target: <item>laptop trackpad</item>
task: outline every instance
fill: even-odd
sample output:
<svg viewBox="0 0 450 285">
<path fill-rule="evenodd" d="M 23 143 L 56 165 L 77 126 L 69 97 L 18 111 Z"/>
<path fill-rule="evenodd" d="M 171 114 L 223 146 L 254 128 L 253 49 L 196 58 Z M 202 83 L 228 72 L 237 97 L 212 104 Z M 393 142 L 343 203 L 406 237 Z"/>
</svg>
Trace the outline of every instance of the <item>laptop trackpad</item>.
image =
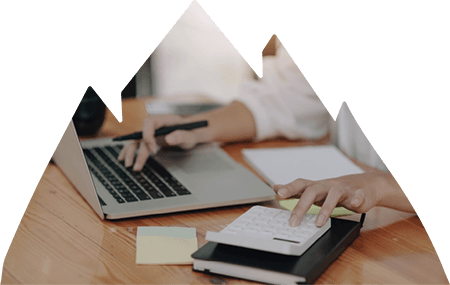
<svg viewBox="0 0 450 285">
<path fill-rule="evenodd" d="M 184 172 L 189 173 L 207 172 L 214 171 L 224 171 L 233 169 L 225 160 L 218 155 L 214 153 L 206 153 L 208 154 L 203 154 L 199 156 L 192 156 L 188 159 L 184 160 L 184 161 L 176 166 L 184 171 Z"/>
<path fill-rule="evenodd" d="M 218 154 L 212 151 L 207 151 L 203 152 L 180 152 L 178 153 L 174 152 L 158 157 L 165 167 L 171 168 L 175 168 L 189 174 L 210 172 L 232 170 L 233 166 L 231 164 Z"/>
</svg>

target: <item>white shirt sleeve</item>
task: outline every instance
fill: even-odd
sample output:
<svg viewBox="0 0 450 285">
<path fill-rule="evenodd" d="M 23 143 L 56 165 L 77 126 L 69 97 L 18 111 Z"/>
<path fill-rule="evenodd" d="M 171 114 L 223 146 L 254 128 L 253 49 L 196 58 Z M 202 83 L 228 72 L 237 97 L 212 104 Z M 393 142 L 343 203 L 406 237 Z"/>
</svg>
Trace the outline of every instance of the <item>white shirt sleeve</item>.
<svg viewBox="0 0 450 285">
<path fill-rule="evenodd" d="M 263 63 L 263 77 L 259 80 L 249 81 L 242 84 L 238 96 L 236 100 L 242 102 L 252 112 L 256 126 L 256 140 L 259 141 L 280 136 L 290 139 L 317 139 L 327 134 L 328 130 L 330 115 L 303 75 L 287 52 L 284 47 L 280 44 L 277 49 L 277 56 L 264 56 Z"/>
<path fill-rule="evenodd" d="M 242 102 L 252 113 L 256 126 L 256 140 L 259 141 L 280 136 L 290 139 L 316 139 L 326 135 L 328 131 L 334 132 L 335 144 L 349 156 L 373 167 L 386 171 L 388 170 L 359 127 L 345 102 L 341 109 L 335 124 L 327 110 L 287 52 L 284 47 L 279 44 L 276 56 L 265 57 L 263 61 L 263 79 L 245 82 L 241 87 L 239 95 L 236 100 Z"/>
</svg>

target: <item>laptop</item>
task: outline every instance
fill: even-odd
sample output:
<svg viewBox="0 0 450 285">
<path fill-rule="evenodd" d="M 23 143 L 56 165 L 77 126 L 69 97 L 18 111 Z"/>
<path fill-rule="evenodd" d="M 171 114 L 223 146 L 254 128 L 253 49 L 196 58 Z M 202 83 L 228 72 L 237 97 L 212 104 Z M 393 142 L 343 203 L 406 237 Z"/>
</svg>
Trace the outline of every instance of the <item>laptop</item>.
<svg viewBox="0 0 450 285">
<path fill-rule="evenodd" d="M 72 120 L 68 126 L 53 156 L 53 160 L 98 215 L 103 219 L 118 219 L 199 209 L 240 204 L 254 203 L 274 199 L 275 195 L 272 189 L 247 169 L 232 159 L 216 144 L 201 145 L 189 151 L 163 149 L 149 158 L 143 170 L 137 173 L 126 167 L 116 159 L 125 142 L 113 142 L 111 138 L 86 140 L 80 143 Z"/>
</svg>

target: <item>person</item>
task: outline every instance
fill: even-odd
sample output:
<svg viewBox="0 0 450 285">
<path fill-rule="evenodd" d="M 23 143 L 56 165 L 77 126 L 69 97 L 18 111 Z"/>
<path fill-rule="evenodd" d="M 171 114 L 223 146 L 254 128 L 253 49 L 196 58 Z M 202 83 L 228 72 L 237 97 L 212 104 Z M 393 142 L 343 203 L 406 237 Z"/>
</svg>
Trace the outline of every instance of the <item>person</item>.
<svg viewBox="0 0 450 285">
<path fill-rule="evenodd" d="M 357 213 L 363 213 L 376 206 L 380 206 L 413 213 L 414 209 L 396 181 L 370 144 L 353 117 L 347 105 L 344 103 L 335 122 L 283 46 L 278 42 L 276 55 L 264 58 L 263 70 L 264 74 L 263 78 L 243 83 L 236 100 L 225 106 L 209 112 L 183 117 L 171 114 L 147 117 L 143 123 L 143 140 L 128 142 L 122 150 L 118 158 L 128 167 L 132 166 L 135 171 L 141 170 L 148 156 L 157 152 L 158 144 L 165 146 L 174 146 L 189 149 L 200 143 L 244 141 L 248 140 L 261 141 L 271 138 L 282 137 L 289 139 L 319 139 L 331 132 L 333 141 L 345 153 L 361 162 L 381 170 L 375 173 L 364 173 L 317 181 L 298 179 L 286 185 L 277 185 L 273 187 L 278 199 L 299 198 L 299 201 L 293 210 L 289 222 L 290 226 L 297 227 L 312 204 L 322 206 L 315 222 L 318 227 L 322 227 L 335 207 L 342 206 Z M 209 123 L 208 127 L 188 131 L 178 130 L 156 140 L 153 135 L 155 130 L 161 127 L 192 122 L 206 119 Z M 136 149 L 138 153 L 135 159 Z"/>
</svg>

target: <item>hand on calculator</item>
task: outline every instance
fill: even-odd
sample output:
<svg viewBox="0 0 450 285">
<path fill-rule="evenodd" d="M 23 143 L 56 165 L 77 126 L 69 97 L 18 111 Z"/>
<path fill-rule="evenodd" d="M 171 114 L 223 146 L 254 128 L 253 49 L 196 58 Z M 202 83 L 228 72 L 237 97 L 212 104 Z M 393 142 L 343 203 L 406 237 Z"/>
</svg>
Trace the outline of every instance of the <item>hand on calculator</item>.
<svg viewBox="0 0 450 285">
<path fill-rule="evenodd" d="M 379 178 L 380 174 L 368 173 L 349 175 L 336 178 L 318 181 L 313 181 L 302 179 L 298 179 L 286 185 L 275 185 L 273 188 L 279 199 L 299 198 L 299 201 L 293 210 L 289 220 L 289 224 L 294 227 L 298 226 L 304 215 L 309 210 L 311 205 L 315 204 L 322 207 L 314 223 L 321 228 L 327 220 L 335 207 L 342 206 L 352 211 L 359 213 L 366 212 L 373 207 L 378 205 L 379 199 L 378 192 L 383 186 L 383 180 Z"/>
</svg>

